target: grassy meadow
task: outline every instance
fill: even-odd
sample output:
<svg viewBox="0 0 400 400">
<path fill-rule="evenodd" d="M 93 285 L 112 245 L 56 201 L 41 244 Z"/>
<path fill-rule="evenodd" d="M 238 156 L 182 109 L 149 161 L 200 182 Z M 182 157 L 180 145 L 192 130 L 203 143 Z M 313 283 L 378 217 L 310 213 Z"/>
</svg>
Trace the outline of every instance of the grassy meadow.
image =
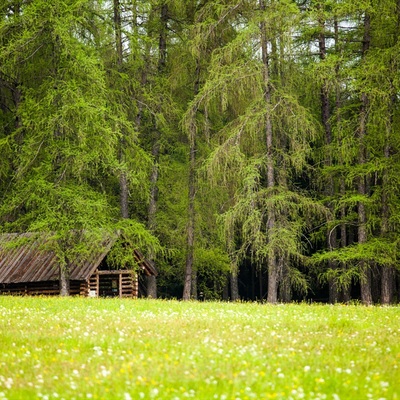
<svg viewBox="0 0 400 400">
<path fill-rule="evenodd" d="M 0 399 L 188 399 L 233 399 L 400 399 L 400 307 L 380 307 L 312 305 L 299 304 L 270 306 L 253 303 L 180 302 L 176 301 L 67 298 L 0 297 Z"/>
</svg>

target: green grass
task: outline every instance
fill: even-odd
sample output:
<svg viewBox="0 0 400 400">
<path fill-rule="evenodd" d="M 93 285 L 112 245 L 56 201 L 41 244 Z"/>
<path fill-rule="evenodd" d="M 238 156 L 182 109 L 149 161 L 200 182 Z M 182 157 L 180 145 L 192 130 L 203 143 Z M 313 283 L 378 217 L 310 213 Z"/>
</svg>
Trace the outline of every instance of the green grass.
<svg viewBox="0 0 400 400">
<path fill-rule="evenodd" d="M 313 305 L 281 305 L 273 306 L 250 303 L 187 303 L 172 301 L 67 298 L 34 298 L 0 297 L 0 399 L 163 399 L 294 399 L 400 399 L 400 307 L 380 308 L 376 307 Z"/>
</svg>

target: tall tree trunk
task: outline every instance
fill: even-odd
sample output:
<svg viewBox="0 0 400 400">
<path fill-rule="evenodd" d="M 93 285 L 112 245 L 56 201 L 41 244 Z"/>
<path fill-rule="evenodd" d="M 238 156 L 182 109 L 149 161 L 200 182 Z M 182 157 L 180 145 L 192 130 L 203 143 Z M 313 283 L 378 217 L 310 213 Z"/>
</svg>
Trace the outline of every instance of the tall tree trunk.
<svg viewBox="0 0 400 400">
<path fill-rule="evenodd" d="M 192 296 L 196 299 L 197 295 L 193 289 L 197 287 L 197 275 L 193 265 L 194 261 L 195 212 L 195 202 L 196 184 L 195 180 L 196 166 L 196 126 L 193 120 L 191 124 L 189 135 L 189 175 L 188 180 L 189 190 L 189 194 L 187 235 L 187 251 L 185 267 L 185 276 L 183 294 L 183 300 L 189 300 Z M 200 61 L 197 59 L 196 72 L 196 78 L 194 86 L 194 97 L 198 94 L 199 90 L 200 68 Z"/>
<path fill-rule="evenodd" d="M 366 149 L 365 140 L 367 128 L 367 117 L 368 99 L 367 95 L 364 91 L 361 95 L 360 121 L 359 132 L 359 165 L 361 166 L 366 163 Z M 364 305 L 368 305 L 372 304 L 371 282 L 372 278 L 369 264 L 365 261 L 360 261 L 361 283 L 361 299 Z M 367 231 L 366 227 L 367 219 L 367 215 L 364 201 L 361 200 L 358 204 L 358 243 L 363 244 L 367 242 Z M 365 57 L 370 45 L 370 15 L 366 13 L 364 20 L 364 32 L 362 52 L 362 56 Z M 367 194 L 367 185 L 365 176 L 360 176 L 358 180 L 358 194 L 364 198 Z"/>
<path fill-rule="evenodd" d="M 121 15 L 121 5 L 119 0 L 113 0 L 114 26 L 115 41 L 116 55 L 117 67 L 120 72 L 122 70 L 123 58 L 122 30 Z M 129 218 L 129 188 L 127 175 L 125 171 L 121 171 L 119 179 L 120 187 L 120 210 L 122 218 L 127 219 Z M 119 145 L 119 161 L 123 164 L 125 158 L 124 155 L 124 150 L 125 144 L 124 135 L 122 134 Z"/>
<path fill-rule="evenodd" d="M 381 272 L 381 304 L 386 305 L 391 304 L 393 301 L 394 293 L 396 285 L 396 271 L 393 265 L 383 265 Z M 387 169 L 385 169 L 383 173 L 382 188 L 382 219 L 381 236 L 386 237 L 389 232 L 389 224 L 390 212 L 388 194 L 388 190 L 389 178 Z M 391 83 L 392 95 L 390 99 L 388 121 L 386 131 L 384 152 L 384 156 L 387 165 L 390 157 L 391 149 L 390 143 L 393 127 L 394 111 L 397 98 L 393 84 L 393 80 Z M 397 31 L 400 29 L 400 0 L 397 0 L 396 10 L 397 16 Z M 395 64 L 393 69 L 397 70 L 395 61 L 391 62 Z M 398 35 L 395 40 L 398 44 Z"/>
<path fill-rule="evenodd" d="M 228 274 L 228 280 L 227 284 L 230 289 L 230 300 L 235 301 L 239 300 L 239 286 L 238 282 L 239 268 L 236 258 L 232 255 L 235 244 L 234 233 L 231 229 L 229 233 L 228 247 L 228 251 L 230 254 L 231 260 L 230 271 Z M 234 194 L 230 192 L 230 197 L 233 198 Z"/>
<path fill-rule="evenodd" d="M 150 180 L 151 187 L 150 192 L 150 197 L 148 211 L 148 228 L 152 231 L 154 231 L 156 224 L 155 220 L 157 208 L 158 186 L 157 186 L 159 171 L 158 167 L 159 153 L 159 149 L 160 147 L 158 139 L 160 138 L 158 133 L 156 141 L 153 146 L 152 153 L 154 160 L 154 166 L 153 164 Z M 146 277 L 146 281 L 147 297 L 157 298 L 157 285 L 156 276 L 151 275 Z M 149 261 L 155 263 L 155 254 L 149 254 Z"/>
<path fill-rule="evenodd" d="M 393 267 L 389 265 L 383 265 L 381 271 L 381 304 L 386 305 L 391 304 L 393 297 L 393 281 L 395 277 Z M 386 171 L 384 173 L 382 185 L 383 186 L 382 203 L 382 217 L 381 236 L 384 238 L 389 231 L 389 211 L 387 189 L 388 177 Z M 385 151 L 385 158 L 389 158 L 389 153 L 390 151 L 388 142 L 386 143 L 384 153 Z"/>
<path fill-rule="evenodd" d="M 150 196 L 147 217 L 148 215 L 148 221 L 147 226 L 149 230 L 154 231 L 155 227 L 155 217 L 157 209 L 157 203 L 158 189 L 157 184 L 159 171 L 158 167 L 159 153 L 159 142 L 160 132 L 156 129 L 155 134 L 155 138 L 152 150 L 152 154 L 154 161 L 150 178 Z M 157 298 L 157 280 L 155 275 L 145 276 L 146 292 L 147 297 L 153 298 Z M 133 11 L 131 28 L 135 35 L 138 35 L 139 17 L 137 13 L 137 1 L 132 1 L 132 13 Z M 138 102 L 138 111 L 135 119 L 136 127 L 139 131 L 142 123 L 143 111 L 143 102 Z M 140 70 L 140 81 L 142 88 L 148 83 L 148 69 L 145 67 Z M 150 40 L 145 46 L 144 55 L 144 64 L 147 65 L 150 61 L 149 53 L 151 52 Z M 155 255 L 151 253 L 148 256 L 148 260 L 155 264 Z M 156 122 L 153 123 L 156 127 Z"/>
<path fill-rule="evenodd" d="M 348 239 L 346 223 L 342 222 L 340 226 L 340 244 L 341 248 L 345 248 L 349 243 Z M 348 286 L 341 288 L 341 301 L 345 303 L 349 302 L 351 299 L 351 281 Z M 340 178 L 340 195 L 341 197 L 345 196 L 346 188 L 344 178 Z M 341 221 L 345 221 L 347 213 L 346 212 L 346 208 L 342 205 L 340 212 Z M 345 270 L 348 266 L 344 263 L 343 267 Z"/>
<path fill-rule="evenodd" d="M 151 231 L 154 231 L 156 224 L 155 218 L 157 210 L 158 190 L 159 166 L 160 144 L 161 132 L 155 125 L 155 137 L 152 149 L 152 154 L 154 162 L 150 179 L 150 195 L 148 211 L 148 226 Z M 161 23 L 159 37 L 159 48 L 158 69 L 158 73 L 161 74 L 164 72 L 166 64 L 167 44 L 167 25 L 169 16 L 168 15 L 168 6 L 164 1 L 161 5 L 160 18 Z M 153 298 L 157 298 L 157 284 L 155 276 L 147 276 L 147 296 Z M 155 262 L 155 256 L 150 253 L 149 258 L 150 262 Z"/>
<path fill-rule="evenodd" d="M 70 292 L 70 263 L 68 259 L 65 259 L 65 264 L 59 267 L 59 286 L 61 296 L 69 296 Z M 62 74 L 60 70 L 60 56 L 61 52 L 60 45 L 60 37 L 56 35 L 53 47 L 53 78 L 56 89 L 57 84 L 56 82 L 62 78 Z M 63 172 L 58 176 L 59 171 L 61 171 L 63 162 L 62 152 L 58 151 L 53 161 L 53 170 L 55 173 L 55 180 L 54 184 L 59 184 L 66 178 Z M 62 140 L 64 133 L 62 121 L 59 121 L 56 126 L 53 133 L 54 137 L 54 140 L 59 142 Z M 58 244 L 59 248 L 65 253 L 67 246 L 62 240 Z M 54 104 L 56 108 L 60 108 L 60 101 L 56 97 Z"/>
<path fill-rule="evenodd" d="M 188 215 L 187 238 L 187 251 L 185 269 L 185 277 L 183 295 L 183 300 L 190 300 L 192 292 L 192 277 L 193 273 L 194 251 L 194 233 L 195 207 L 194 208 L 195 191 L 195 127 L 192 127 L 192 131 L 190 136 L 190 149 L 189 172 L 189 196 Z"/>
<path fill-rule="evenodd" d="M 386 305 L 391 304 L 393 300 L 393 283 L 395 279 L 395 271 L 393 265 L 383 265 L 381 269 L 381 304 Z M 389 178 L 387 169 L 385 169 L 383 173 L 382 186 L 382 212 L 381 234 L 382 238 L 385 238 L 389 232 L 389 222 L 390 214 L 388 194 Z M 389 109 L 389 118 L 386 130 L 384 153 L 385 160 L 388 161 L 390 157 L 390 138 L 392 131 L 394 102 L 395 104 L 396 99 L 395 95 L 391 95 L 391 103 Z"/>
<path fill-rule="evenodd" d="M 340 64 L 338 61 L 335 66 L 335 75 L 336 79 L 335 92 L 335 101 L 336 123 L 339 127 L 341 123 L 341 110 L 342 106 L 341 93 Z M 348 243 L 347 227 L 345 222 L 347 214 L 345 205 L 340 208 L 340 218 L 342 222 L 340 225 L 340 247 L 343 248 L 347 247 Z M 336 15 L 334 18 L 334 30 L 335 50 L 336 54 L 340 54 L 339 31 L 339 25 Z M 347 303 L 351 300 L 351 283 L 347 286 L 341 288 L 340 295 L 340 301 Z M 346 193 L 346 186 L 345 179 L 340 176 L 339 183 L 339 194 L 342 199 Z M 339 145 L 342 146 L 342 139 L 339 135 Z M 342 265 L 343 269 L 347 269 L 347 265 L 344 262 Z"/>
<path fill-rule="evenodd" d="M 265 131 L 267 162 L 267 188 L 272 189 L 275 185 L 275 176 L 273 154 L 273 132 L 270 111 L 271 113 L 271 95 L 272 89 L 270 81 L 269 65 L 268 42 L 266 32 L 266 26 L 264 20 L 260 24 L 261 51 L 262 55 L 263 69 L 264 98 L 266 110 L 265 123 Z M 278 268 L 276 256 L 274 249 L 271 249 L 268 258 L 268 283 L 267 302 L 276 304 L 278 296 Z M 267 227 L 268 233 L 271 233 L 275 227 L 275 210 L 271 209 L 268 209 L 268 216 Z M 259 5 L 262 12 L 266 12 L 266 4 L 265 0 L 259 0 Z"/>
<path fill-rule="evenodd" d="M 328 86 L 324 78 L 320 91 L 321 107 L 321 118 L 325 136 L 325 143 L 328 149 L 325 161 L 325 166 L 329 168 L 332 164 L 331 150 L 329 146 L 332 144 L 332 131 L 330 122 L 331 112 L 330 114 L 329 91 Z M 326 55 L 325 21 L 321 16 L 320 16 L 319 21 L 320 34 L 319 32 L 319 57 L 321 62 L 324 62 Z M 335 279 L 329 279 L 329 303 L 335 303 L 338 301 L 338 291 Z M 329 250 L 333 250 L 337 248 L 337 233 L 335 228 L 333 231 L 328 230 L 326 239 L 328 248 Z M 328 183 L 325 192 L 326 196 L 331 197 L 334 195 L 334 181 L 332 177 L 328 177 Z M 329 269 L 337 269 L 337 263 L 329 259 L 328 265 Z M 334 208 L 330 201 L 328 207 L 332 215 L 334 215 Z M 319 11 L 321 11 L 321 6 L 319 5 Z"/>
</svg>

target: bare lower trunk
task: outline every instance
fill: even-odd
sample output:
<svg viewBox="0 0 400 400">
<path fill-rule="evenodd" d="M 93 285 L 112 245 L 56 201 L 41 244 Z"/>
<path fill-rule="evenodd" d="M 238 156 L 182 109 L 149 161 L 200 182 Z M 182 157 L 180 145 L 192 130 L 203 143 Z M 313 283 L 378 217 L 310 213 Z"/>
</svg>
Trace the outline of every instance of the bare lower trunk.
<svg viewBox="0 0 400 400">
<path fill-rule="evenodd" d="M 340 237 L 341 235 L 340 244 L 341 248 L 345 248 L 348 244 L 348 239 L 346 223 L 342 222 L 340 228 Z M 341 289 L 341 301 L 346 303 L 351 300 L 351 283 L 347 286 Z M 346 190 L 344 179 L 341 179 L 340 184 L 340 195 L 344 197 Z M 344 206 L 340 210 L 341 221 L 345 221 L 346 217 L 346 210 Z M 346 269 L 347 265 L 343 263 L 343 268 Z"/>
<path fill-rule="evenodd" d="M 192 278 L 193 272 L 194 250 L 194 225 L 195 211 L 194 206 L 195 188 L 194 184 L 195 166 L 195 152 L 194 145 L 191 145 L 190 154 L 189 181 L 189 202 L 188 215 L 187 240 L 187 252 L 185 268 L 185 275 L 183 295 L 183 300 L 190 300 L 192 293 Z"/>
<path fill-rule="evenodd" d="M 239 294 L 238 281 L 238 277 L 237 273 L 232 272 L 231 274 L 230 272 L 230 279 L 231 297 L 231 301 L 235 301 L 239 300 Z"/>
<path fill-rule="evenodd" d="M 338 302 L 339 294 L 337 283 L 335 278 L 329 280 L 328 284 L 329 286 L 329 303 L 334 304 Z M 338 248 L 337 233 L 335 228 L 333 231 L 328 231 L 327 238 L 327 244 L 329 250 L 334 250 Z M 328 195 L 331 196 L 334 194 L 334 187 L 333 180 L 330 180 L 328 187 Z M 328 268 L 334 270 L 338 268 L 337 262 L 329 259 L 328 264 Z M 333 206 L 329 203 L 329 208 L 332 214 L 335 212 Z"/>
<path fill-rule="evenodd" d="M 277 266 L 276 259 L 273 255 L 269 260 L 268 265 L 268 287 L 267 302 L 273 304 L 277 303 L 278 299 L 277 297 L 278 289 L 278 270 Z"/>
<path fill-rule="evenodd" d="M 329 282 L 329 302 L 330 304 L 334 304 L 338 302 L 339 294 L 337 284 L 335 279 L 331 279 Z M 330 268 L 336 268 L 336 264 L 334 262 L 330 262 L 331 266 Z"/>
<path fill-rule="evenodd" d="M 158 165 L 159 153 L 159 145 L 158 141 L 159 137 L 159 133 L 157 139 L 153 147 L 152 154 L 154 158 L 154 164 L 152 168 L 152 173 L 150 179 L 150 183 L 151 187 L 150 192 L 150 197 L 148 211 L 148 223 L 147 225 L 150 231 L 154 232 L 156 225 L 155 217 L 156 217 L 158 194 L 158 189 L 157 185 L 159 173 Z M 146 281 L 147 297 L 153 298 L 153 299 L 157 298 L 157 280 L 155 276 L 147 276 Z M 149 262 L 155 263 L 155 254 L 149 254 Z"/>
<path fill-rule="evenodd" d="M 192 292 L 192 280 L 194 252 L 193 246 L 194 238 L 194 231 L 193 227 L 188 227 L 187 240 L 188 240 L 187 245 L 187 252 L 185 268 L 185 277 L 184 282 L 183 297 L 182 295 L 183 300 L 190 300 Z"/>
<path fill-rule="evenodd" d="M 395 280 L 395 271 L 392 267 L 384 266 L 382 267 L 381 286 L 381 304 L 384 305 L 388 305 L 392 303 L 393 301 L 394 290 L 393 289 L 393 283 Z"/>
<path fill-rule="evenodd" d="M 393 266 L 389 265 L 383 265 L 381 268 L 381 296 L 380 300 L 382 305 L 388 305 L 392 303 L 394 291 L 395 273 Z M 388 193 L 390 185 L 388 172 L 386 168 L 383 172 L 382 189 L 382 210 L 381 237 L 385 239 L 389 231 L 389 223 L 390 213 Z M 385 141 L 384 156 L 385 160 L 389 160 L 391 151 L 390 144 L 390 139 L 392 134 L 393 118 L 393 111 L 397 97 L 393 94 L 390 101 L 389 114 L 389 122 L 387 128 Z"/>
<path fill-rule="evenodd" d="M 371 271 L 369 267 L 366 262 L 362 262 L 361 269 L 361 285 L 360 283 L 361 291 L 361 300 L 364 305 L 370 305 L 373 303 L 372 298 L 372 292 L 371 288 L 372 280 Z"/>
<path fill-rule="evenodd" d="M 371 278 L 371 273 L 369 263 L 361 259 L 360 263 L 361 283 L 361 299 L 364 304 L 368 305 L 372 304 Z M 367 242 L 367 231 L 366 226 L 367 218 L 365 206 L 363 199 L 358 203 L 358 243 L 363 244 Z M 365 177 L 359 177 L 358 194 L 362 196 L 366 196 L 366 186 Z M 362 141 L 360 147 L 360 163 L 361 165 L 365 163 L 364 148 Z M 362 140 L 365 134 L 365 129 L 362 127 L 365 127 L 365 122 L 362 121 L 361 126 L 360 139 Z"/>
<path fill-rule="evenodd" d="M 189 177 L 188 181 L 189 189 L 189 195 L 187 237 L 187 253 L 185 267 L 185 274 L 183 294 L 183 300 L 189 300 L 193 294 L 197 299 L 197 295 L 192 288 L 192 284 L 197 291 L 197 275 L 194 269 L 194 252 L 195 218 L 195 196 L 196 188 L 195 184 L 196 160 L 196 129 L 195 122 L 193 121 L 190 128 L 189 137 Z M 194 86 L 194 95 L 197 95 L 199 90 L 200 66 L 199 62 L 197 62 L 196 71 L 196 80 Z"/>
<path fill-rule="evenodd" d="M 395 279 L 395 275 L 393 267 L 390 265 L 383 265 L 381 268 L 381 304 L 386 305 L 390 304 L 393 300 L 393 283 Z M 389 214 L 388 197 L 386 191 L 385 192 L 388 179 L 387 175 L 384 171 L 383 185 L 382 206 L 382 222 L 381 235 L 384 239 L 389 230 Z M 388 145 L 385 151 L 385 156 L 389 154 L 389 150 Z"/>
<path fill-rule="evenodd" d="M 361 280 L 361 299 L 364 304 L 368 305 L 372 304 L 372 298 L 371 281 L 372 277 L 371 273 L 370 266 L 367 261 L 361 260 L 360 264 Z M 360 201 L 358 205 L 358 243 L 363 244 L 367 242 L 367 234 L 366 225 L 367 219 L 365 207 L 364 202 Z M 364 197 L 366 194 L 366 185 L 364 176 L 359 178 L 358 193 Z"/>
<path fill-rule="evenodd" d="M 338 302 L 339 293 L 337 284 L 336 279 L 330 279 L 328 283 L 329 287 L 329 303 L 334 304 Z M 337 244 L 336 229 L 332 232 L 328 232 L 327 240 L 329 249 L 335 249 L 337 248 Z M 331 269 L 337 269 L 337 262 L 330 260 L 328 262 L 328 268 Z M 331 207 L 330 207 L 332 212 L 333 212 L 333 208 Z"/>
<path fill-rule="evenodd" d="M 363 304 L 368 305 L 372 305 L 372 297 L 371 282 L 372 278 L 369 264 L 365 261 L 362 260 L 360 263 L 360 267 L 361 279 L 360 283 L 361 291 L 361 300 Z M 360 201 L 358 208 L 359 223 L 358 232 L 358 244 L 366 243 L 367 239 L 366 226 L 366 215 L 364 203 Z M 363 194 L 365 190 L 365 185 L 362 191 L 362 183 L 360 188 L 359 186 L 359 194 Z"/>
<path fill-rule="evenodd" d="M 69 296 L 70 292 L 69 270 L 70 269 L 68 265 L 64 267 L 60 267 L 60 274 L 59 278 L 60 286 L 60 296 Z"/>
<path fill-rule="evenodd" d="M 351 282 L 346 286 L 341 288 L 341 293 L 340 297 L 342 302 L 347 303 L 351 300 Z M 346 224 L 342 223 L 340 227 L 341 242 L 341 247 L 344 248 L 346 247 L 348 243 L 347 232 Z M 345 185 L 344 180 L 341 180 L 341 195 L 345 195 Z M 341 212 L 341 219 L 344 221 L 346 217 L 346 211 L 344 207 L 342 207 Z M 343 263 L 343 268 L 347 270 L 347 265 Z"/>
</svg>

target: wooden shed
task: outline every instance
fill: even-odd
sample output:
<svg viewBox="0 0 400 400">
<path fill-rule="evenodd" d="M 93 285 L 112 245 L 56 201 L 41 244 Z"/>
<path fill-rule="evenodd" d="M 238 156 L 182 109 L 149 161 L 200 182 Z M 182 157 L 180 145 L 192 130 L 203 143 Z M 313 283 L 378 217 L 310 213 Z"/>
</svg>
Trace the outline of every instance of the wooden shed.
<svg viewBox="0 0 400 400">
<path fill-rule="evenodd" d="M 0 235 L 0 294 L 31 295 L 58 295 L 60 291 L 60 265 L 54 252 L 45 248 L 46 236 L 38 234 L 25 233 L 21 234 L 6 234 Z M 94 247 L 84 256 L 70 262 L 69 269 L 70 295 L 79 295 L 89 297 L 124 297 L 133 298 L 147 296 L 145 285 L 142 283 L 145 276 L 157 275 L 157 271 L 151 262 L 144 258 L 140 251 L 136 249 L 132 250 L 134 257 L 139 268 L 133 269 L 111 269 L 107 260 L 107 256 L 116 242 L 118 236 L 113 238 L 107 237 L 100 249 Z M 18 244 L 10 246 L 10 242 Z"/>
</svg>

